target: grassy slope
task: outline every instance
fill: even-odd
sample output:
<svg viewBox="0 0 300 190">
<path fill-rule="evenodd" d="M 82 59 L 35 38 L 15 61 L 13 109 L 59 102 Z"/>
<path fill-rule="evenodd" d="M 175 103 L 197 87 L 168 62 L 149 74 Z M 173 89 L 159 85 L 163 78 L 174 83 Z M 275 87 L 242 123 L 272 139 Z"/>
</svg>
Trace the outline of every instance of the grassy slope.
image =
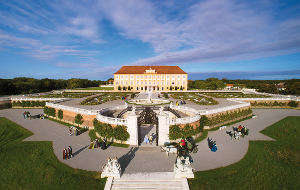
<svg viewBox="0 0 300 190">
<path fill-rule="evenodd" d="M 52 142 L 40 142 L 20 141 L 27 137 L 32 136 L 31 132 L 5 118 L 0 118 L 0 176 L 0 189 L 61 189 L 65 188 L 70 189 L 104 189 L 106 178 L 102 179 L 100 173 L 82 170 L 78 169 L 74 169 L 58 161 L 53 152 Z"/>
<path fill-rule="evenodd" d="M 300 117 L 288 117 L 263 130 L 262 133 L 277 140 L 278 141 L 250 141 L 248 152 L 242 160 L 229 166 L 207 171 L 195 172 L 195 179 L 189 179 L 190 190 L 197 189 L 300 189 L 300 149 L 298 145 L 300 144 Z"/>
</svg>

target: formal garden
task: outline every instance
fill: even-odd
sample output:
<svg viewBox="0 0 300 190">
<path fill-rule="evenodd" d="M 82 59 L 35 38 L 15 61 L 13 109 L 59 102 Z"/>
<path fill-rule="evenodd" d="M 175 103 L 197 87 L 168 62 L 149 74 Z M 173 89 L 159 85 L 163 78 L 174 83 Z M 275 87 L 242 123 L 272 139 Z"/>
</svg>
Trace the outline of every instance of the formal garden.
<svg viewBox="0 0 300 190">
<path fill-rule="evenodd" d="M 170 96 L 175 99 L 182 100 L 188 100 L 197 104 L 202 105 L 217 105 L 218 103 L 218 102 L 211 98 L 202 96 L 197 93 L 180 92 L 178 93 L 169 93 Z"/>
<path fill-rule="evenodd" d="M 216 93 L 212 93 L 204 92 L 206 93 L 202 93 L 202 94 L 216 98 L 268 98 L 272 96 L 268 96 L 256 94 L 246 94 L 239 92 L 232 92 Z"/>
<path fill-rule="evenodd" d="M 45 95 L 35 96 L 32 98 L 81 98 L 93 95 L 97 94 L 96 93 L 92 93 L 80 92 L 81 93 L 73 92 L 75 93 L 71 92 L 73 93 L 67 92 L 63 92 L 65 93 L 55 94 L 49 94 Z"/>
<path fill-rule="evenodd" d="M 38 107 L 44 107 L 46 103 L 46 102 L 50 102 L 48 101 L 15 101 L 11 103 L 12 107 L 15 108 L 20 107 L 25 108 L 23 107 L 29 108 L 29 107 L 33 108 Z"/>
<path fill-rule="evenodd" d="M 112 93 L 101 93 L 100 95 L 93 97 L 88 98 L 81 102 L 80 104 L 83 105 L 98 105 L 106 102 L 120 99 L 121 100 L 125 98 L 123 97 L 127 97 L 128 99 L 129 95 L 130 95 L 131 98 L 133 93 L 134 95 L 137 93 L 127 92 L 114 92 Z"/>
<path fill-rule="evenodd" d="M 53 152 L 52 142 L 48 141 L 21 141 L 24 139 L 34 134 L 28 130 L 9 120 L 2 117 L 0 120 L 0 152 L 1 150 L 0 158 L 1 162 L 0 167 L 1 172 L 0 175 L 0 189 L 63 189 L 67 187 L 71 189 L 104 189 L 106 178 L 101 178 L 101 173 L 72 168 L 65 164 L 59 161 Z"/>
<path fill-rule="evenodd" d="M 261 131 L 261 133 L 274 139 L 277 141 L 250 141 L 248 151 L 243 159 L 238 162 L 228 166 L 206 171 L 201 171 L 195 172 L 195 179 L 188 179 L 189 186 L 191 190 L 210 189 L 299 189 L 300 187 L 299 181 L 300 175 L 299 171 L 300 169 L 300 149 L 298 145 L 300 144 L 300 131 L 299 129 L 300 117 L 291 117 L 291 116 L 283 119 Z"/>
</svg>

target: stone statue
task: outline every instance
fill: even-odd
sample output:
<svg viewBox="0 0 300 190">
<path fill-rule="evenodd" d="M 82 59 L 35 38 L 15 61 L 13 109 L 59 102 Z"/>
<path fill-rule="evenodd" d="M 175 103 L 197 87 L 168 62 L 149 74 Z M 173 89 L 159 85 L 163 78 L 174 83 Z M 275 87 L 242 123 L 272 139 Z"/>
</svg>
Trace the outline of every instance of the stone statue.
<svg viewBox="0 0 300 190">
<path fill-rule="evenodd" d="M 136 115 L 135 112 L 136 109 L 134 104 L 132 107 L 131 115 Z"/>
<path fill-rule="evenodd" d="M 174 166 L 174 170 L 175 178 L 180 178 L 184 177 L 189 178 L 194 178 L 193 170 L 194 170 L 189 160 L 189 158 L 188 156 L 184 159 L 184 157 L 179 157 L 178 155 L 176 163 Z M 186 163 L 181 162 L 184 160 L 185 162 Z"/>
<path fill-rule="evenodd" d="M 164 106 L 161 106 L 159 110 L 159 115 L 164 115 L 164 111 L 162 110 L 164 110 Z"/>
<path fill-rule="evenodd" d="M 103 169 L 103 171 L 101 175 L 102 178 L 107 177 L 111 177 L 120 178 L 121 174 L 121 167 L 119 163 L 118 162 L 118 158 L 116 157 L 112 159 L 111 160 L 108 156 L 107 163 L 102 167 Z"/>
</svg>

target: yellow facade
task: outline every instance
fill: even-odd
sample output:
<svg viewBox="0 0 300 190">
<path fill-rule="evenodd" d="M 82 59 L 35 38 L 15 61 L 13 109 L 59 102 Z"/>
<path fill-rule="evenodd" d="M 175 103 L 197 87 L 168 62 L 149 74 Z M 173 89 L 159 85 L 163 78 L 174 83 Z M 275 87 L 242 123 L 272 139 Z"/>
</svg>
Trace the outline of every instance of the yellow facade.
<svg viewBox="0 0 300 190">
<path fill-rule="evenodd" d="M 160 74 L 155 71 L 155 69 L 151 69 L 145 71 L 143 74 L 114 74 L 114 90 L 117 91 L 121 89 L 121 91 L 124 91 L 124 87 L 125 87 L 127 92 L 128 90 L 129 92 L 128 87 L 130 87 L 130 91 L 137 92 L 146 92 L 167 91 L 171 91 L 170 87 L 172 87 L 172 91 L 176 91 L 175 89 L 177 86 L 177 91 L 187 91 L 187 74 L 174 74 L 170 73 L 166 74 Z"/>
</svg>

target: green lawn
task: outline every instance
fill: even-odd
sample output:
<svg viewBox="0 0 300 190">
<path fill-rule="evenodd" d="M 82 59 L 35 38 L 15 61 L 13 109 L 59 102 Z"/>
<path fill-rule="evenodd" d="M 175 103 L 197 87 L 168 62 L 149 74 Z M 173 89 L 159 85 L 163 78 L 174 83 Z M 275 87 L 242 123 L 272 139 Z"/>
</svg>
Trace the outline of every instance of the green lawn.
<svg viewBox="0 0 300 190">
<path fill-rule="evenodd" d="M 82 170 L 72 168 L 60 162 L 53 153 L 52 142 L 42 142 L 20 141 L 34 134 L 33 133 L 5 118 L 0 118 L 0 176 L 0 189 L 69 189 L 104 189 L 106 178 L 101 179 L 101 173 Z"/>
<path fill-rule="evenodd" d="M 277 140 L 278 141 L 250 141 L 248 152 L 243 159 L 236 163 L 229 166 L 207 171 L 195 172 L 195 179 L 188 179 L 189 185 L 191 190 L 200 189 L 279 189 L 300 189 L 300 150 L 299 146 L 300 142 L 300 117 L 288 117 L 268 127 L 260 132 L 266 135 Z"/>
<path fill-rule="evenodd" d="M 75 89 L 78 90 L 114 90 L 114 87 L 94 87 L 93 88 L 89 88 L 79 89 Z"/>
</svg>

